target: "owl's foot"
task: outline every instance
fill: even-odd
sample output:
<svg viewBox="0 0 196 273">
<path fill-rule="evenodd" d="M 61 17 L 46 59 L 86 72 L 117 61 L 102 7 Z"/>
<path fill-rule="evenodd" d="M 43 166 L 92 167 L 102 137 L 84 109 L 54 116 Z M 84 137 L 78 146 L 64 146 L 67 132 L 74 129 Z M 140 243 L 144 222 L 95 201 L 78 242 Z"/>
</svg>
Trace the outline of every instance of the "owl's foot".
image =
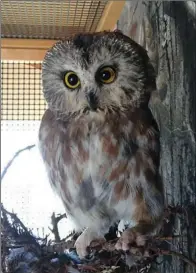
<svg viewBox="0 0 196 273">
<path fill-rule="evenodd" d="M 78 255 L 81 259 L 85 257 L 88 253 L 87 252 L 87 248 L 93 240 L 98 240 L 102 241 L 105 240 L 104 237 L 100 237 L 97 233 L 89 228 L 88 228 L 83 231 L 83 232 L 77 239 L 75 243 L 76 250 Z"/>
<path fill-rule="evenodd" d="M 127 228 L 122 234 L 120 238 L 116 244 L 115 247 L 117 250 L 129 251 L 128 250 L 133 254 L 137 254 L 135 252 L 137 251 L 141 248 L 145 246 L 146 242 L 146 236 L 138 232 L 136 229 L 132 228 Z"/>
</svg>

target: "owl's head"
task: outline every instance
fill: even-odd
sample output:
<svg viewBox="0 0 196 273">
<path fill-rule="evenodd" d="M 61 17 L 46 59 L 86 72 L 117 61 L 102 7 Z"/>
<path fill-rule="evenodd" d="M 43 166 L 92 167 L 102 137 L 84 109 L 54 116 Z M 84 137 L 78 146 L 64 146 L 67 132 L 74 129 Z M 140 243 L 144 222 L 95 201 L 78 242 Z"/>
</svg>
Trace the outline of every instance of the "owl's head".
<svg viewBox="0 0 196 273">
<path fill-rule="evenodd" d="M 86 115 L 93 112 L 98 114 L 101 113 L 111 113 L 117 110 L 124 111 L 122 110 L 141 106 L 149 103 L 150 94 L 156 87 L 154 70 L 149 61 L 146 50 L 129 38 L 121 33 L 117 32 L 101 32 L 92 34 L 80 34 L 64 41 L 59 42 L 48 51 L 43 62 L 42 70 L 43 90 L 45 98 L 50 108 L 61 116 L 71 115 L 75 116 Z"/>
</svg>

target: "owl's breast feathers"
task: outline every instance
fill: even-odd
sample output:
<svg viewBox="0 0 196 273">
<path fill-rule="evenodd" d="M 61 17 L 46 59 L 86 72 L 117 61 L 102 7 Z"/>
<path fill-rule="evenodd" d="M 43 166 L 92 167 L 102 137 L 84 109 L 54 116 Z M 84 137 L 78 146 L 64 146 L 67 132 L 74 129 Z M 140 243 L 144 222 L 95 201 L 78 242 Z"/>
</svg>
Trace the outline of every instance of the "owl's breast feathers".
<svg viewBox="0 0 196 273">
<path fill-rule="evenodd" d="M 41 152 L 48 172 L 51 183 L 60 196 L 68 210 L 72 210 L 73 206 L 78 206 L 85 211 L 90 210 L 96 202 L 107 199 L 111 206 L 116 204 L 120 201 L 133 200 L 138 207 L 146 206 L 146 209 L 157 205 L 158 200 L 161 196 L 162 190 L 162 185 L 158 177 L 160 147 L 159 142 L 159 130 L 150 110 L 148 109 L 137 109 L 133 112 L 129 111 L 108 117 L 106 116 L 103 122 L 96 120 L 92 121 L 88 121 L 83 118 L 67 123 L 56 119 L 50 110 L 47 110 L 42 120 L 39 136 Z M 135 218 L 141 217 L 139 210 L 135 212 Z M 142 212 L 146 210 L 143 207 Z"/>
</svg>

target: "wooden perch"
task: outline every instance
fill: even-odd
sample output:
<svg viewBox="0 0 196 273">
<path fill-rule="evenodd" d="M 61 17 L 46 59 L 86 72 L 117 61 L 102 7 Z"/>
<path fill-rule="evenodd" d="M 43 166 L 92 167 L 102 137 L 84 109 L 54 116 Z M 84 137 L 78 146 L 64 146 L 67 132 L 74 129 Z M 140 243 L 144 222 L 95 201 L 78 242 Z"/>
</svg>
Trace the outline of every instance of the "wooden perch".
<svg viewBox="0 0 196 273">
<path fill-rule="evenodd" d="M 177 257 L 182 260 L 186 263 L 193 267 L 194 268 L 196 268 L 196 261 L 194 261 L 182 253 L 177 252 L 175 251 L 169 250 L 169 251 L 162 250 L 161 249 L 160 254 L 164 255 L 168 255 L 172 256 Z"/>
</svg>

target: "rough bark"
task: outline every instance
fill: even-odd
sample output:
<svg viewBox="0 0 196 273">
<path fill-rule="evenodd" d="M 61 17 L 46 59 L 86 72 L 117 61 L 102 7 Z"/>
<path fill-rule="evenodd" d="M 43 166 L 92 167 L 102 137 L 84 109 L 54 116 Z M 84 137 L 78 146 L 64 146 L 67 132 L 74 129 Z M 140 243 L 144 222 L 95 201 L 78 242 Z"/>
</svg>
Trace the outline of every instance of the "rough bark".
<svg viewBox="0 0 196 273">
<path fill-rule="evenodd" d="M 191 1 L 184 2 L 178 1 L 169 1 L 143 2 L 127 1 L 118 24 L 118 28 L 125 34 L 131 37 L 144 46 L 147 50 L 157 72 L 157 91 L 152 98 L 151 107 L 159 124 L 161 133 L 161 166 L 160 170 L 162 175 L 165 187 L 166 202 L 170 205 L 181 205 L 185 210 L 187 216 L 185 221 L 180 217 L 176 218 L 173 224 L 173 232 L 184 235 L 181 239 L 175 242 L 173 248 L 182 251 L 195 261 L 196 259 L 196 14 L 195 3 Z M 191 273 L 196 272 L 196 270 L 179 259 L 171 257 L 164 257 L 164 262 L 161 267 L 161 272 Z"/>
</svg>

